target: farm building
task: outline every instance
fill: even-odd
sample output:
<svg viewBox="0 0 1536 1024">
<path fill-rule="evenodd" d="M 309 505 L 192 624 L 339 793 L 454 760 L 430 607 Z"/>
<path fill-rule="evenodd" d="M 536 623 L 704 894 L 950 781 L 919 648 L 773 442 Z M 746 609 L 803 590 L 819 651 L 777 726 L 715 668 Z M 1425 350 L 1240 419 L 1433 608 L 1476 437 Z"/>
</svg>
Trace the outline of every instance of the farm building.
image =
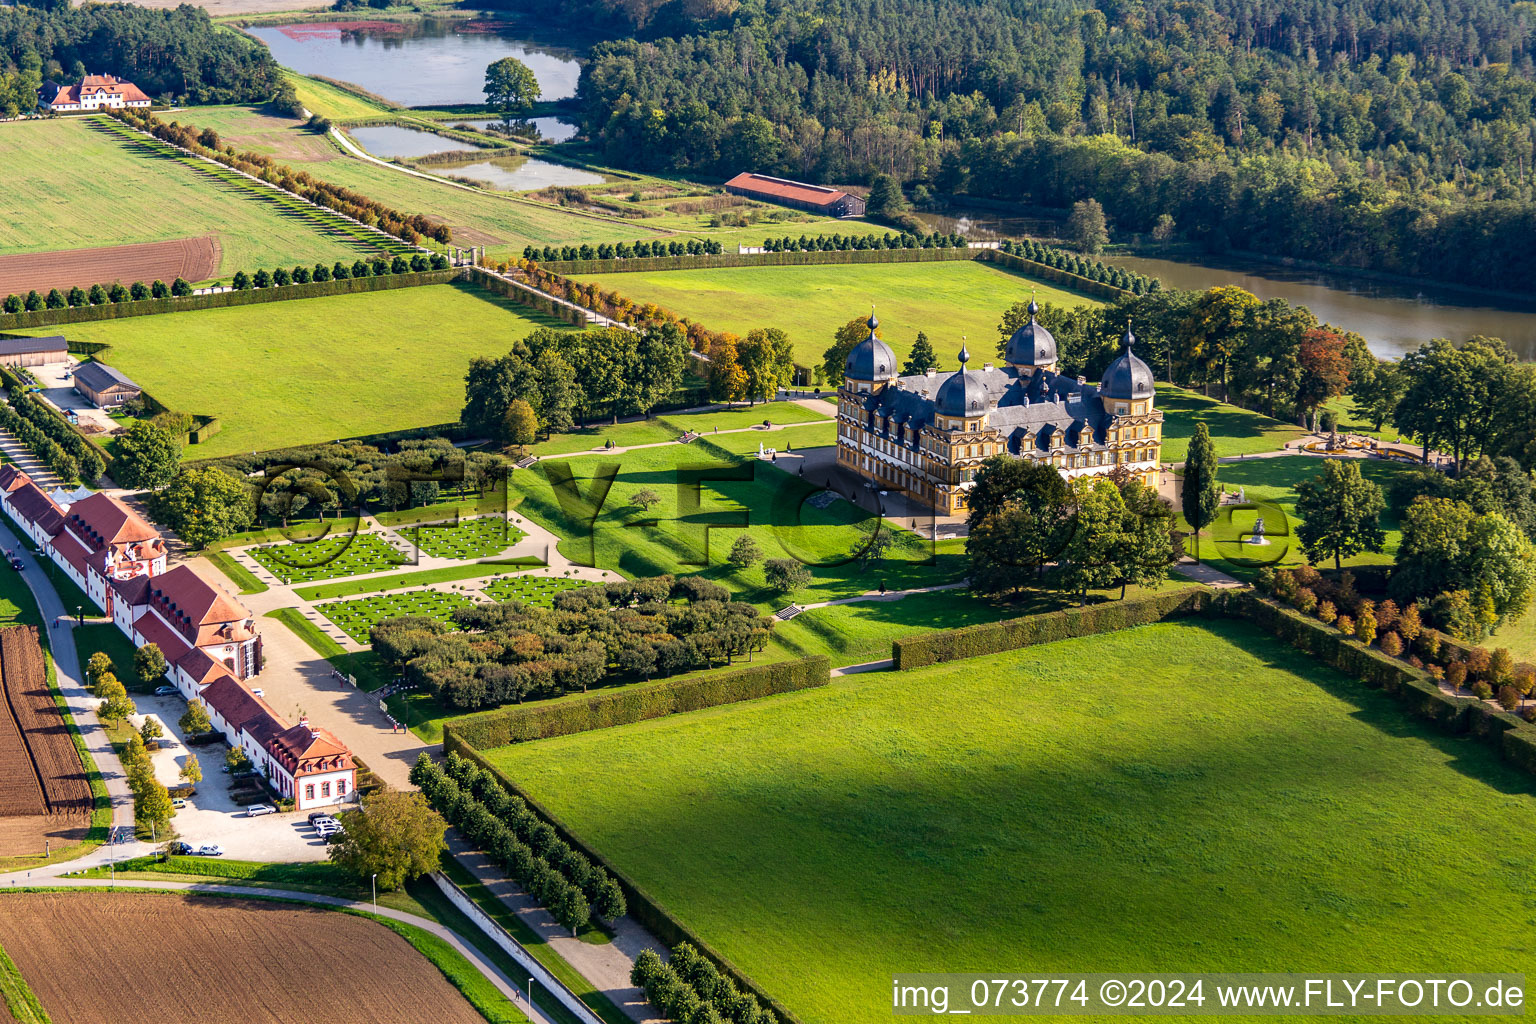
<svg viewBox="0 0 1536 1024">
<path fill-rule="evenodd" d="M 211 721 L 232 746 L 244 750 L 282 796 L 295 799 L 299 809 L 336 805 L 354 796 L 355 770 L 348 748 L 329 732 L 311 728 L 306 717 L 292 727 L 267 705 L 244 682 L 262 670 L 262 644 L 252 612 L 222 588 L 202 578 L 187 564 L 166 570 L 166 545 L 154 527 L 121 501 L 99 491 L 61 508 L 15 464 L 0 465 L 0 507 L 37 543 L 43 554 L 57 564 L 138 648 L 155 643 L 167 661 L 166 677 L 188 701 L 202 700 Z"/>
<path fill-rule="evenodd" d="M 140 397 L 142 389 L 124 374 L 106 364 L 92 361 L 80 365 L 74 375 L 75 390 L 100 408 L 110 408 Z"/>
<path fill-rule="evenodd" d="M 49 81 L 39 90 L 39 108 L 53 112 L 68 112 L 103 109 L 148 108 L 153 101 L 134 84 L 110 75 L 85 75 L 79 84 L 63 85 Z"/>
<path fill-rule="evenodd" d="M 11 338 L 0 339 L 0 365 L 9 366 L 32 366 L 66 361 L 67 356 L 67 347 L 65 338 L 61 336 Z"/>
<path fill-rule="evenodd" d="M 758 200 L 834 217 L 857 217 L 865 214 L 866 202 L 862 198 L 834 188 L 797 182 L 765 175 L 745 172 L 730 179 L 724 186 L 727 192 Z"/>
</svg>

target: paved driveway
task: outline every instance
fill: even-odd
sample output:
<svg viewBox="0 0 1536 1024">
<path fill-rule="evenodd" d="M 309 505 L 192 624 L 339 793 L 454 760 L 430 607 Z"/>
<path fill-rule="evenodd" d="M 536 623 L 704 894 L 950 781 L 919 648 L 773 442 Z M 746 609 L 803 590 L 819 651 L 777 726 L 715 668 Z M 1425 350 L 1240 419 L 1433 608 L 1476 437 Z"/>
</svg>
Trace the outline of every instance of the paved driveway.
<svg viewBox="0 0 1536 1024">
<path fill-rule="evenodd" d="M 60 410 L 72 410 L 76 412 L 83 426 L 88 425 L 98 428 L 100 432 L 110 433 L 118 430 L 118 424 L 109 416 L 75 391 L 71 374 L 79 363 L 72 358 L 65 362 L 44 364 L 28 368 L 35 376 L 44 389 L 42 396 Z"/>
<path fill-rule="evenodd" d="M 295 812 L 246 817 L 244 805 L 236 805 L 229 792 L 230 777 L 223 772 L 226 745 L 221 742 L 188 748 L 177 722 L 186 709 L 186 702 L 180 696 L 135 696 L 139 713 L 131 722 L 139 727 L 147 715 L 159 720 L 166 733 L 159 750 L 150 753 L 157 778 L 169 788 L 180 784 L 179 774 L 190 752 L 197 756 L 204 780 L 196 785 L 196 792 L 176 814 L 173 824 L 181 840 L 195 847 L 206 842 L 223 845 L 227 857 L 272 862 L 314 861 L 326 859 L 326 845 L 308 824 L 307 814 Z"/>
</svg>

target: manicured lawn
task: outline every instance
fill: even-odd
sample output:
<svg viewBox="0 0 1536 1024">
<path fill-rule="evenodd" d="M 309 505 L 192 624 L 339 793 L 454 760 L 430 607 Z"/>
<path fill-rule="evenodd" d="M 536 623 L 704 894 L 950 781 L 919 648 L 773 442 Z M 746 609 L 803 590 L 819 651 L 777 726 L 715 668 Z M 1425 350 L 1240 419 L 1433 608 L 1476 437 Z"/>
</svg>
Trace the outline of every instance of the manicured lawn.
<svg viewBox="0 0 1536 1024">
<path fill-rule="evenodd" d="M 387 108 L 349 92 L 311 78 L 284 70 L 284 76 L 295 86 L 295 91 L 302 105 L 309 110 L 335 120 L 371 117 L 389 113 Z M 201 111 L 191 111 L 188 123 L 198 124 L 196 117 Z"/>
<path fill-rule="evenodd" d="M 935 546 L 886 522 L 892 544 L 882 560 L 865 560 L 875 517 L 832 495 L 765 461 L 728 453 L 710 437 L 690 444 L 547 461 L 512 474 L 510 487 L 523 498 L 518 512 L 560 536 L 559 550 L 570 559 L 631 577 L 699 573 L 723 583 L 749 601 L 787 603 L 765 588 L 762 564 L 737 572 L 724 559 L 743 530 L 752 537 L 765 558 L 797 558 L 812 567 L 813 584 L 795 596 L 802 603 L 860 594 L 884 583 L 892 590 L 929 586 L 958 579 L 964 571 L 961 541 L 944 541 Z M 569 469 L 576 492 L 563 505 L 551 483 L 550 473 Z M 661 501 L 648 511 L 632 503 L 632 496 L 644 489 L 653 490 Z M 593 497 L 609 470 L 616 473 L 600 507 L 593 508 Z M 760 434 L 720 435 L 753 444 Z"/>
<path fill-rule="evenodd" d="M 163 679 L 141 680 L 134 666 L 135 645 L 112 623 L 94 622 L 75 627 L 73 634 L 78 662 L 83 673 L 92 655 L 98 652 L 105 652 L 112 661 L 114 675 L 132 692 L 147 693 L 163 683 Z"/>
<path fill-rule="evenodd" d="M 480 559 L 492 557 L 515 545 L 525 537 L 526 533 L 512 525 L 501 515 L 462 519 L 454 524 L 442 524 L 413 526 L 396 529 L 400 536 L 426 556 L 459 559 Z"/>
<path fill-rule="evenodd" d="M 7 215 L 0 219 L 0 254 L 133 244 L 215 235 L 222 254 L 217 274 L 227 276 L 240 269 L 357 259 L 362 250 L 339 237 L 328 236 L 303 221 L 285 215 L 277 206 L 223 185 L 177 161 L 153 153 L 93 125 L 94 119 L 65 118 L 8 124 L 0 137 L 0 165 L 4 170 Z M 213 338 L 199 334 L 196 348 L 200 353 Z M 185 353 L 188 342 L 183 339 L 175 343 Z M 203 372 L 182 376 L 207 378 Z"/>
<path fill-rule="evenodd" d="M 300 583 L 380 572 L 406 563 L 406 557 L 375 533 L 359 533 L 355 535 L 342 535 L 315 541 L 252 548 L 247 552 L 252 558 L 284 583 Z"/>
<path fill-rule="evenodd" d="M 225 106 L 200 106 L 176 115 L 176 119 L 201 129 L 212 128 L 219 133 L 222 145 L 234 145 L 239 152 L 256 152 L 289 164 L 340 159 L 342 150 L 324 134 L 310 130 L 304 121 L 273 115 L 268 107 L 229 105 Z"/>
<path fill-rule="evenodd" d="M 1296 485 L 1324 472 L 1324 458 L 1298 455 L 1224 463 L 1218 467 L 1217 481 L 1224 492 L 1242 491 L 1248 502 L 1266 502 L 1278 507 L 1280 515 L 1268 510 L 1233 511 L 1224 507 L 1201 541 L 1200 556 L 1215 567 L 1246 579 L 1252 577 L 1261 565 L 1292 566 L 1306 561 L 1294 532 L 1301 520 L 1295 512 Z M 1390 563 L 1401 539 L 1396 518 L 1387 508 L 1380 519 L 1387 538 L 1383 553 L 1366 552 L 1344 561 L 1346 565 L 1366 565 Z M 1415 470 L 1411 465 L 1372 459 L 1356 460 L 1363 475 L 1386 492 L 1395 476 Z M 1242 544 L 1243 537 L 1252 531 L 1257 515 L 1263 515 L 1269 546 L 1253 547 Z M 1193 553 L 1192 545 L 1185 545 Z"/>
<path fill-rule="evenodd" d="M 1219 458 L 1277 450 L 1286 442 L 1304 436 L 1306 432 L 1300 427 L 1168 384 L 1157 384 L 1156 408 L 1164 413 L 1163 436 L 1160 459 L 1165 464 L 1185 461 L 1189 443 L 1199 422 L 1205 422 Z"/>
<path fill-rule="evenodd" d="M 1160 625 L 912 672 L 844 677 L 834 687 L 493 751 L 492 759 L 656 899 L 810 1024 L 874 1024 L 890 1019 L 889 975 L 901 971 L 966 971 L 1023 964 L 1036 971 L 1394 971 L 1519 970 L 1530 960 L 1530 912 L 1521 899 L 1535 870 L 1536 787 L 1479 741 L 1442 736 L 1407 716 L 1394 699 L 1345 679 L 1246 624 L 1218 620 Z"/>
<path fill-rule="evenodd" d="M 688 432 L 710 435 L 719 430 L 739 430 L 761 426 L 765 420 L 776 426 L 822 423 L 831 423 L 834 410 L 822 415 L 795 402 L 786 401 L 700 413 L 663 414 L 650 419 L 587 426 L 567 433 L 557 434 L 533 446 L 532 450 L 540 455 L 575 453 L 599 449 L 610 441 L 617 447 L 669 442 Z M 755 439 L 770 447 L 782 447 L 774 430 L 754 431 Z"/>
<path fill-rule="evenodd" d="M 1507 647 L 1518 661 L 1536 661 L 1536 609 L 1528 609 L 1524 615 L 1502 625 L 1483 645 L 1491 649 Z"/>
<path fill-rule="evenodd" d="M 466 285 L 448 284 L 79 324 L 70 328 L 71 339 L 112 345 L 105 357 L 171 409 L 221 417 L 223 429 L 208 442 L 185 448 L 185 458 L 199 459 L 456 421 L 464 400 L 463 379 L 471 357 L 504 355 L 512 341 L 541 326 L 560 326 L 523 307 Z M 188 363 L 188 352 L 196 352 L 195 368 Z"/>
<path fill-rule="evenodd" d="M 355 600 L 332 602 L 319 605 L 315 608 L 355 641 L 367 645 L 372 628 L 384 619 L 406 616 L 424 616 L 449 623 L 454 610 L 474 604 L 473 600 L 462 594 L 428 589 L 379 595 Z"/>
<path fill-rule="evenodd" d="M 904 359 L 918 331 L 926 333 L 943 367 L 955 370 L 964 335 L 975 365 L 995 360 L 1000 316 L 1014 301 L 1027 301 L 1033 291 L 1041 301 L 1070 306 L 1099 304 L 1095 300 L 979 262 L 951 262 L 829 265 L 642 272 L 576 276 L 640 302 L 653 302 L 716 330 L 744 334 L 757 327 L 779 327 L 794 341 L 796 362 L 818 366 L 837 329 L 853 318 L 867 318 L 872 302 L 881 324 L 881 337 Z"/>
<path fill-rule="evenodd" d="M 237 585 L 241 594 L 252 594 L 266 591 L 270 588 L 231 556 L 221 551 L 205 551 L 204 556 Z"/>
</svg>

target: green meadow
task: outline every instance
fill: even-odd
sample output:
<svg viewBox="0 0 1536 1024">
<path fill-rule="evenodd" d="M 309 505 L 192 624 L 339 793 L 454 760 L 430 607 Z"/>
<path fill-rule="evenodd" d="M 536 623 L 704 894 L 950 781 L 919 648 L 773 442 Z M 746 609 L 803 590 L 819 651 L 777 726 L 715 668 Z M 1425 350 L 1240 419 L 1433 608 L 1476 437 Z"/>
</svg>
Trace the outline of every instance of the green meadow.
<svg viewBox="0 0 1536 1024">
<path fill-rule="evenodd" d="M 809 1024 L 879 1024 L 890 1019 L 890 974 L 911 971 L 1310 971 L 1367 972 L 1522 971 L 1534 953 L 1529 892 L 1535 867 L 1536 788 L 1478 740 L 1443 736 L 1406 715 L 1392 698 L 1347 679 L 1245 623 L 1217 620 L 1163 624 L 906 673 L 845 676 L 827 688 L 491 751 L 493 761 L 636 883 Z"/>
<path fill-rule="evenodd" d="M 465 284 L 445 284 L 71 325 L 70 339 L 111 345 L 101 357 L 126 373 L 169 409 L 219 417 L 223 429 L 207 442 L 185 449 L 185 458 L 199 459 L 457 421 L 464 397 L 463 378 L 472 356 L 502 356 L 515 340 L 542 326 L 564 326 L 516 304 Z M 55 331 L 50 328 L 24 332 L 42 335 Z"/>
</svg>

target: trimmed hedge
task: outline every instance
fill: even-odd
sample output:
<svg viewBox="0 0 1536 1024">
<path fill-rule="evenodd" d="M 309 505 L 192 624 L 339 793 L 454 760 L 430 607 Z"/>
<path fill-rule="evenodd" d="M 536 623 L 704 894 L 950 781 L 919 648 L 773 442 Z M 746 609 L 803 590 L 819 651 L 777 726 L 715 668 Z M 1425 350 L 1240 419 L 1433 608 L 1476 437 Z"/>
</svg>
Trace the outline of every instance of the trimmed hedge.
<svg viewBox="0 0 1536 1024">
<path fill-rule="evenodd" d="M 990 250 L 962 248 L 896 248 L 767 252 L 759 254 L 724 253 L 715 255 L 687 255 L 565 261 L 535 261 L 543 269 L 560 274 L 600 274 L 626 272 L 838 264 L 880 264 L 939 261 L 976 260 L 979 254 Z"/>
<path fill-rule="evenodd" d="M 1070 638 L 1093 635 L 1162 621 L 1171 618 L 1205 611 L 1211 607 L 1212 593 L 1201 586 L 1176 591 L 1045 613 L 900 639 L 892 642 L 892 656 L 896 670 L 908 670 L 940 663 L 999 653 Z"/>
<path fill-rule="evenodd" d="M 800 1024 L 799 1019 L 785 1006 L 773 998 L 735 965 L 675 918 L 648 894 L 566 826 L 563 822 L 485 758 L 481 753 L 444 726 L 444 748 L 447 753 L 457 752 L 491 774 L 511 795 L 521 798 L 532 811 L 546 822 L 566 844 L 606 871 L 619 885 L 624 895 L 629 915 L 669 949 L 686 942 L 693 946 L 715 964 L 722 974 L 731 979 L 738 989 L 749 992 L 787 1024 Z M 821 662 L 825 672 L 826 658 L 805 659 Z"/>
<path fill-rule="evenodd" d="M 979 250 L 986 255 L 977 258 L 1035 277 L 1061 284 L 1073 290 L 1111 301 L 1134 292 L 1042 263 L 999 250 Z"/>
<path fill-rule="evenodd" d="M 815 656 L 801 660 L 729 670 L 718 669 L 649 685 L 633 686 L 615 692 L 594 694 L 585 698 L 534 705 L 516 705 L 452 720 L 444 724 L 444 749 L 457 749 L 453 741 L 482 749 L 617 726 L 775 694 L 827 685 L 830 680 L 830 664 L 827 656 Z"/>
<path fill-rule="evenodd" d="M 1536 775 L 1536 727 L 1475 697 L 1459 697 L 1445 693 L 1425 672 L 1363 644 L 1306 615 L 1251 592 L 1228 591 L 1221 594 L 1216 605 L 1218 612 L 1254 622 L 1288 644 L 1316 657 L 1340 671 L 1397 697 L 1414 715 L 1436 724 L 1442 731 L 1453 734 L 1468 733 L 1488 743 L 1514 765 Z"/>
<path fill-rule="evenodd" d="M 478 267 L 472 267 L 469 278 L 488 290 L 545 314 L 576 326 L 586 327 L 589 323 L 586 312 L 578 307 L 562 304 L 533 289 Z"/>
<path fill-rule="evenodd" d="M 195 310 L 345 294 L 445 283 L 460 275 L 457 269 L 450 269 L 289 285 L 179 297 L 156 298 L 0 315 L 0 331 L 151 315 L 188 310 Z"/>
</svg>

